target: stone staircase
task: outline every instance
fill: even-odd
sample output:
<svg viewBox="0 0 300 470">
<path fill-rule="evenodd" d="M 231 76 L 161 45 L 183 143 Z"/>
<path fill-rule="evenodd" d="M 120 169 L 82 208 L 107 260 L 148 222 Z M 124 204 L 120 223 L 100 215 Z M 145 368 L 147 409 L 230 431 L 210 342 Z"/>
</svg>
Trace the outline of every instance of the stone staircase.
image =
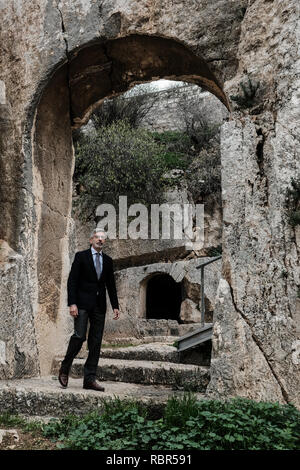
<svg viewBox="0 0 300 470">
<path fill-rule="evenodd" d="M 98 378 L 105 388 L 105 393 L 82 389 L 83 367 L 87 353 L 86 346 L 82 348 L 80 355 L 74 360 L 70 375 L 68 389 L 63 389 L 57 380 L 58 372 L 62 358 L 55 357 L 52 365 L 51 376 L 27 379 L 0 381 L 0 408 L 2 413 L 6 411 L 27 416 L 50 417 L 60 417 L 70 413 L 81 415 L 96 409 L 100 411 L 103 404 L 103 399 L 118 397 L 122 399 L 133 399 L 141 403 L 155 413 L 163 407 L 169 397 L 175 395 L 180 396 L 189 390 L 193 391 L 199 399 L 205 397 L 205 391 L 210 379 L 210 348 L 208 344 L 187 353 L 179 353 L 174 345 L 180 334 L 190 331 L 196 325 L 179 325 L 172 331 L 178 335 L 171 335 L 170 329 L 159 328 L 153 329 L 150 322 L 149 329 L 144 333 L 148 334 L 149 330 L 156 334 L 138 339 L 134 338 L 119 338 L 110 344 L 103 344 L 97 371 Z"/>
<path fill-rule="evenodd" d="M 143 385 L 163 385 L 170 388 L 185 390 L 192 388 L 202 393 L 205 392 L 209 379 L 209 367 L 204 365 L 188 364 L 179 363 L 177 350 L 174 346 L 158 343 L 144 345 L 127 347 L 124 348 L 104 349 L 100 358 L 97 371 L 97 376 L 101 383 L 109 381 L 140 384 Z M 74 360 L 70 374 L 74 378 L 79 378 L 83 377 L 83 367 L 85 360 L 84 358 L 79 358 Z M 57 375 L 60 366 L 61 358 L 56 358 L 53 363 L 52 373 Z"/>
</svg>

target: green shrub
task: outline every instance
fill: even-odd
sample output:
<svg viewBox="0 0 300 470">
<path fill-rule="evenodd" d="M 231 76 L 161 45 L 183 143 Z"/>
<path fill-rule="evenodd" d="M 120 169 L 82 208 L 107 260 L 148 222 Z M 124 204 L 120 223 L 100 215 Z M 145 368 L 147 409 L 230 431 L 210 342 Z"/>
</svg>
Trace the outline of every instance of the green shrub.
<svg viewBox="0 0 300 470">
<path fill-rule="evenodd" d="M 163 152 L 162 154 L 162 158 L 164 162 L 166 165 L 167 169 L 181 169 L 183 170 L 187 168 L 188 164 L 187 159 L 182 154 L 174 152 Z"/>
<path fill-rule="evenodd" d="M 300 423 L 300 413 L 294 406 L 265 402 L 256 402 L 248 399 L 240 398 L 232 399 L 226 402 L 215 400 L 205 400 L 197 401 L 195 397 L 189 393 L 180 398 L 173 396 L 169 400 L 160 419 L 150 420 L 147 411 L 140 405 L 134 402 L 124 402 L 118 399 L 104 403 L 104 411 L 102 415 L 92 413 L 82 418 L 69 417 L 59 421 L 51 422 L 44 427 L 44 434 L 61 441 L 60 447 L 70 449 L 101 449 L 114 450 L 119 449 L 164 450 L 187 449 L 218 450 L 288 450 L 299 449 Z"/>
<path fill-rule="evenodd" d="M 186 178 L 188 189 L 191 194 L 194 201 L 199 202 L 204 202 L 208 208 L 216 203 L 221 204 L 221 161 L 219 147 L 217 146 L 211 146 L 210 150 L 204 149 L 200 151 L 197 157 L 192 162 L 186 172 Z"/>
<path fill-rule="evenodd" d="M 138 202 L 146 205 L 163 202 L 163 193 L 166 182 L 164 177 L 167 167 L 162 156 L 163 149 L 146 130 L 133 128 L 125 121 L 117 121 L 106 127 L 100 127 L 95 134 L 87 135 L 78 141 L 75 154 L 76 158 L 76 164 L 74 178 L 79 189 L 77 199 L 75 203 L 79 216 L 84 220 L 93 218 L 97 206 L 102 203 L 109 203 L 118 207 L 119 196 L 127 196 L 128 206 Z"/>
<path fill-rule="evenodd" d="M 154 138 L 156 142 L 160 144 L 163 148 L 162 157 L 168 169 L 172 169 L 176 168 L 181 169 L 186 169 L 190 161 L 191 157 L 190 155 L 192 151 L 192 143 L 190 137 L 186 133 L 178 131 L 166 131 L 164 132 L 152 132 L 151 134 Z"/>
<path fill-rule="evenodd" d="M 219 132 L 220 126 L 219 124 L 211 124 L 205 120 L 198 120 L 195 117 L 195 121 L 191 122 L 190 126 L 187 126 L 186 131 L 198 150 L 205 148 L 209 148 L 214 140 L 218 140 L 219 136 Z"/>
<path fill-rule="evenodd" d="M 254 106 L 257 91 L 260 85 L 260 83 L 252 80 L 248 75 L 247 78 L 247 82 L 245 81 L 240 83 L 240 93 L 237 95 L 231 95 L 230 97 L 232 101 L 236 102 L 239 108 L 244 109 L 250 108 Z"/>
</svg>

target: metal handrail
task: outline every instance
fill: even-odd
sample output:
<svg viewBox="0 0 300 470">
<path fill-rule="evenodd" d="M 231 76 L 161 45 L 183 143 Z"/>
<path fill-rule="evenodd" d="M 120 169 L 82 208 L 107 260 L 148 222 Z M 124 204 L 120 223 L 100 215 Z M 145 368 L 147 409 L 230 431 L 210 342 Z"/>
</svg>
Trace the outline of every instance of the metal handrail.
<svg viewBox="0 0 300 470">
<path fill-rule="evenodd" d="M 203 263 L 202 264 L 197 266 L 196 269 L 201 269 L 201 324 L 203 328 L 204 326 L 205 307 L 204 296 L 204 267 L 209 264 L 223 257 L 222 256 L 222 255 L 215 257 L 212 259 Z"/>
</svg>

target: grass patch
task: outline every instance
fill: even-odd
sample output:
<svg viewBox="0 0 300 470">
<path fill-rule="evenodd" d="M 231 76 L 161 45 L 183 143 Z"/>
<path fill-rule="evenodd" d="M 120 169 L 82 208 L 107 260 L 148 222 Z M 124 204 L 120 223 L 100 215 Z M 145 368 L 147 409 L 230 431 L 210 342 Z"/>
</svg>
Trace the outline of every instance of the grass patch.
<svg viewBox="0 0 300 470">
<path fill-rule="evenodd" d="M 17 428 L 21 429 L 26 432 L 30 432 L 34 434 L 37 433 L 41 433 L 39 432 L 43 430 L 43 423 L 37 420 L 31 421 L 26 420 L 25 418 L 19 415 L 15 415 L 8 412 L 5 413 L 1 415 L 0 416 L 0 426 L 3 428 Z"/>
<path fill-rule="evenodd" d="M 53 450 L 57 449 L 56 442 L 44 436 L 44 423 L 38 420 L 30 421 L 24 417 L 7 412 L 0 415 L 0 428 L 7 430 L 12 429 L 16 430 L 19 439 L 15 440 L 10 433 L 5 434 L 1 443 L 0 444 L 0 450 Z"/>
<path fill-rule="evenodd" d="M 186 133 L 178 131 L 166 131 L 162 132 L 151 132 L 151 134 L 154 138 L 164 149 L 162 153 L 162 157 L 168 169 L 170 170 L 175 168 L 185 170 L 190 162 L 189 154 L 191 151 L 192 143 L 190 137 Z"/>
<path fill-rule="evenodd" d="M 17 415 L 9 414 L 11 413 L 7 412 L 1 415 L 0 416 L 0 426 L 3 427 L 23 427 L 26 423 L 25 419 L 24 418 Z"/>
</svg>

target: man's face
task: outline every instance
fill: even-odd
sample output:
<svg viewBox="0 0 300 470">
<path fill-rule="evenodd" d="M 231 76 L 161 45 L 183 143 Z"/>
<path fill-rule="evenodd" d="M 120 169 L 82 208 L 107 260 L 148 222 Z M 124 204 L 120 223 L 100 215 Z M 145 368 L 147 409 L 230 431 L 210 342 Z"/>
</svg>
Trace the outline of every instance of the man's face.
<svg viewBox="0 0 300 470">
<path fill-rule="evenodd" d="M 100 250 L 105 242 L 106 236 L 104 232 L 96 232 L 90 240 L 90 242 L 94 249 L 98 251 L 99 250 Z"/>
</svg>

